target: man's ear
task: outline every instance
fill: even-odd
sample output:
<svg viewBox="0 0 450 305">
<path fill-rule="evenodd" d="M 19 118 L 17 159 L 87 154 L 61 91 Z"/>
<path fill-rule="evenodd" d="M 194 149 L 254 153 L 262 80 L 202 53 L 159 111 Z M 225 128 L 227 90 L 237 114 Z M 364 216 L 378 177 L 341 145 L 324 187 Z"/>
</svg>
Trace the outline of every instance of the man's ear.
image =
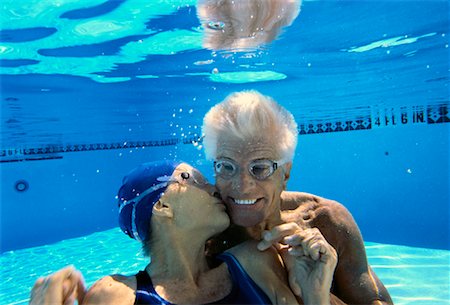
<svg viewBox="0 0 450 305">
<path fill-rule="evenodd" d="M 288 181 L 290 177 L 290 173 L 292 166 L 292 161 L 289 161 L 283 165 L 284 170 L 283 173 L 283 189 L 286 190 L 287 185 L 287 181 Z"/>
<path fill-rule="evenodd" d="M 159 200 L 158 201 L 153 207 L 153 212 L 152 210 L 153 215 L 156 215 L 162 217 L 173 218 L 173 211 L 170 204 L 162 202 L 163 201 Z"/>
</svg>

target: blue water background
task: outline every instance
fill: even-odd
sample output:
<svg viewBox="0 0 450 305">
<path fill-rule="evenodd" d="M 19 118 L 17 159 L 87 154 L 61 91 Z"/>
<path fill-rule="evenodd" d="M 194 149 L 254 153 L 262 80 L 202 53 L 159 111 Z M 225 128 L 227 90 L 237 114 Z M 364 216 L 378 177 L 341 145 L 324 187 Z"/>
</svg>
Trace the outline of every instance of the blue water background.
<svg viewBox="0 0 450 305">
<path fill-rule="evenodd" d="M 5 267 L 0 270 L 0 276 L 3 282 L 0 288 L 0 304 L 16 305 L 21 304 L 27 304 L 31 288 L 36 278 L 40 276 L 44 276 L 69 264 L 73 265 L 82 272 L 88 286 L 93 284 L 96 280 L 105 275 L 121 273 L 130 275 L 144 269 L 149 260 L 141 254 L 140 244 L 126 236 L 118 229 L 113 229 L 103 232 L 99 232 L 80 238 L 65 240 L 55 244 L 4 253 L 0 258 L 0 263 Z M 448 289 L 450 272 L 448 265 L 450 257 L 450 251 L 419 248 L 367 242 L 366 247 L 369 261 L 372 267 L 388 289 L 395 304 L 400 305 L 416 304 L 427 305 L 441 305 L 450 304 L 450 293 Z"/>
<path fill-rule="evenodd" d="M 182 159 L 195 165 L 212 180 L 212 163 L 206 160 L 198 140 L 203 114 L 232 91 L 255 89 L 273 97 L 294 114 L 301 132 L 288 189 L 309 192 L 339 201 L 351 211 L 363 234 L 371 262 L 398 304 L 449 304 L 449 147 L 449 1 L 305 1 L 299 16 L 278 40 L 253 53 L 213 52 L 196 45 L 200 33 L 194 0 L 174 7 L 167 1 L 158 2 L 161 12 L 133 22 L 143 29 L 106 39 L 102 38 L 65 45 L 71 35 L 62 38 L 60 44 L 47 44 L 47 40 L 65 31 L 65 26 L 100 21 L 136 2 L 126 1 L 95 1 L 87 5 L 53 8 L 59 15 L 48 17 L 52 10 L 45 10 L 42 16 L 30 18 L 35 2 L 5 0 L 1 17 L 8 16 L 6 7 L 23 7 L 14 14 L 19 21 L 9 23 L 3 18 L 0 35 L 1 98 L 0 197 L 1 271 L 0 304 L 21 304 L 25 302 L 31 285 L 37 276 L 47 274 L 71 262 L 85 273 L 88 283 L 103 275 L 115 272 L 133 273 L 145 264 L 136 246 L 117 231 L 117 206 L 115 197 L 123 176 L 140 163 L 156 159 Z M 148 54 L 139 49 L 124 52 L 125 48 L 154 38 L 155 46 Z M 336 126 L 356 124 L 360 130 L 336 132 Z M 19 181 L 25 181 L 29 188 L 22 192 L 16 190 Z M 31 27 L 19 26 L 20 22 L 30 22 Z M 168 35 L 166 40 L 158 39 L 159 35 Z M 226 73 L 236 73 L 226 80 Z M 257 77 L 268 78 L 253 83 Z"/>
</svg>

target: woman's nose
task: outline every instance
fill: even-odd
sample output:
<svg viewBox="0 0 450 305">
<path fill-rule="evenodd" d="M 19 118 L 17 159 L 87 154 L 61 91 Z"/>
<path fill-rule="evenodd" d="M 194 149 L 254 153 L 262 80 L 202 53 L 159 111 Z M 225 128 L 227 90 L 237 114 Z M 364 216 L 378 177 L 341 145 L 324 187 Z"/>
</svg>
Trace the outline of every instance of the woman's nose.
<svg viewBox="0 0 450 305">
<path fill-rule="evenodd" d="M 219 199 L 221 199 L 220 193 L 219 193 L 217 188 L 213 185 L 212 184 L 208 184 L 207 187 L 208 188 L 207 191 L 210 195 Z"/>
<path fill-rule="evenodd" d="M 220 193 L 216 190 L 217 191 L 214 191 L 212 195 L 217 198 L 221 200 L 222 200 Z"/>
</svg>

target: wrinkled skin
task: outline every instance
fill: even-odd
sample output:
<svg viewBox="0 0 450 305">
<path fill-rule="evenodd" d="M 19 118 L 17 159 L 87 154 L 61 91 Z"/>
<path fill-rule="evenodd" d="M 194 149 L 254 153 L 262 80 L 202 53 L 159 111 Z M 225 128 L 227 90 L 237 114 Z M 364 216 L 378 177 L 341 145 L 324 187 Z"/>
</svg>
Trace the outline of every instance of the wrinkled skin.
<svg viewBox="0 0 450 305">
<path fill-rule="evenodd" d="M 337 263 L 331 286 L 331 292 L 343 302 L 350 304 L 393 304 L 389 293 L 368 264 L 362 236 L 356 223 L 347 209 L 340 203 L 307 193 L 285 191 L 292 164 L 280 162 L 281 166 L 266 180 L 258 180 L 249 173 L 248 166 L 253 160 L 264 159 L 275 161 L 282 158 L 277 151 L 276 137 L 263 132 L 260 138 L 246 140 L 223 134 L 218 140 L 216 159 L 227 158 L 238 164 L 240 170 L 232 179 L 225 179 L 216 174 L 216 185 L 226 205 L 233 224 L 225 233 L 208 243 L 208 254 L 219 253 L 230 247 L 249 239 L 261 240 L 266 239 L 264 235 L 266 230 L 286 232 L 273 239 L 269 238 L 265 241 L 279 249 L 280 239 L 289 238 L 281 242 L 293 248 L 293 254 L 300 253 L 295 249 L 302 245 L 308 231 L 313 228 L 316 235 L 318 230 L 325 241 L 314 247 L 326 249 L 325 262 L 312 258 L 317 256 L 315 251 L 307 251 L 306 259 L 299 260 L 299 254 L 290 260 L 283 252 L 279 253 L 286 259 L 285 263 L 289 270 L 293 291 L 298 293 L 301 289 L 301 276 L 307 276 L 305 270 L 316 270 L 308 275 L 315 276 L 319 282 L 322 274 L 326 279 L 333 268 L 333 249 L 337 255 Z M 295 228 L 294 232 L 278 227 L 286 225 Z M 255 202 L 251 205 L 237 204 L 245 201 Z M 313 261 L 307 264 L 310 257 Z"/>
<path fill-rule="evenodd" d="M 30 305 L 43 305 L 54 304 L 71 305 L 75 304 L 76 299 L 80 305 L 82 303 L 85 295 L 85 287 L 84 280 L 80 272 L 76 270 L 73 266 L 68 266 L 54 273 L 47 277 L 40 277 L 35 283 L 32 289 L 30 297 Z"/>
</svg>

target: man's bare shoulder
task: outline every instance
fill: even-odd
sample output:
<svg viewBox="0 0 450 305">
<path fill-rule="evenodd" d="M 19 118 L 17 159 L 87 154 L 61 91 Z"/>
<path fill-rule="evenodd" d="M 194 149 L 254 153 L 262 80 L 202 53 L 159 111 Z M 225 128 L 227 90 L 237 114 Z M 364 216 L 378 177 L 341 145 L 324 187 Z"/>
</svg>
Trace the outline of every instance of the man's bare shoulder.
<svg viewBox="0 0 450 305">
<path fill-rule="evenodd" d="M 136 281 L 136 276 L 110 275 L 111 276 L 106 276 L 97 281 L 93 285 L 88 291 L 83 302 L 83 305 L 90 305 L 109 304 L 113 305 L 118 304 L 134 304 L 135 299 Z"/>
<path fill-rule="evenodd" d="M 358 227 L 351 213 L 341 203 L 308 193 L 294 192 L 282 192 L 282 217 L 285 222 L 294 222 L 307 227 L 315 227 L 319 229 L 327 240 L 338 252 L 340 248 L 349 247 L 349 242 L 360 247 L 362 244 L 362 238 Z"/>
<path fill-rule="evenodd" d="M 345 217 L 350 216 L 349 211 L 340 203 L 334 200 L 332 200 L 309 193 L 299 192 L 286 191 L 281 194 L 281 209 L 283 212 L 296 211 L 313 212 L 318 215 L 322 215 L 333 216 L 340 215 Z"/>
</svg>

